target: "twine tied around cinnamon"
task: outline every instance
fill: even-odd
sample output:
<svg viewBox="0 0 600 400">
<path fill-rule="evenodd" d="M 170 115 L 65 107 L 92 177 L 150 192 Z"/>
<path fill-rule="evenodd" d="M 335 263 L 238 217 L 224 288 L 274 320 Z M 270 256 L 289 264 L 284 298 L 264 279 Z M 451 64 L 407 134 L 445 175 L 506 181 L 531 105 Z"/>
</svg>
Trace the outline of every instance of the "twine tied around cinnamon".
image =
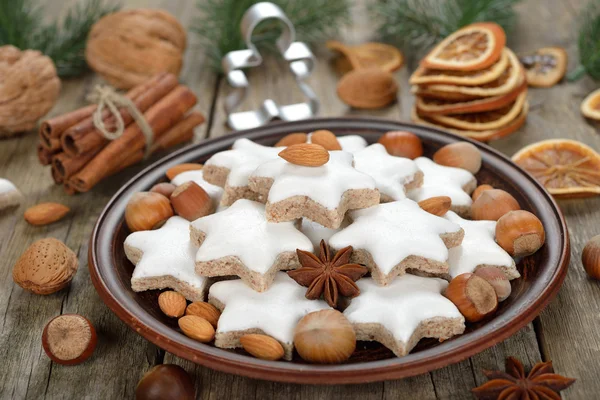
<svg viewBox="0 0 600 400">
<path fill-rule="evenodd" d="M 102 136 L 111 141 L 120 138 L 123 134 L 125 130 L 125 124 L 121 114 L 117 107 L 125 107 L 139 127 L 145 138 L 145 153 L 144 158 L 148 158 L 153 142 L 154 134 L 152 129 L 142 114 L 130 99 L 118 93 L 113 87 L 105 85 L 96 85 L 93 90 L 88 96 L 88 100 L 99 105 L 93 115 L 93 123 Z M 104 108 L 107 108 L 115 119 L 116 123 L 116 127 L 114 131 L 110 131 L 106 126 L 103 120 L 103 115 Z"/>
</svg>

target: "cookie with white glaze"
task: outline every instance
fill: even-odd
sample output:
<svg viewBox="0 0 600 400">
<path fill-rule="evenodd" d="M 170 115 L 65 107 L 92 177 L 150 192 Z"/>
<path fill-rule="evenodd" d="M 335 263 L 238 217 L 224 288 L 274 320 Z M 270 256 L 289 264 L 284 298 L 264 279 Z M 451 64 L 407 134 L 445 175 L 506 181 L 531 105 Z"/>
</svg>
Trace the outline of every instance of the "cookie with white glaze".
<svg viewBox="0 0 600 400">
<path fill-rule="evenodd" d="M 176 186 L 181 185 L 186 182 L 193 181 L 205 190 L 210 197 L 216 209 L 219 205 L 224 191 L 222 187 L 212 184 L 208 182 L 204 179 L 204 172 L 201 170 L 191 170 L 189 171 L 185 171 L 175 176 L 170 182 Z"/>
<path fill-rule="evenodd" d="M 221 205 L 228 206 L 232 204 L 237 200 L 243 198 L 254 200 L 258 200 L 258 194 L 248 188 L 248 177 L 257 167 L 263 163 L 277 158 L 281 148 L 275 148 L 261 145 L 245 138 L 242 138 L 235 141 L 231 150 L 224 151 L 216 153 L 204 164 L 203 171 L 203 179 L 209 183 L 224 188 L 224 193 L 221 199 Z"/>
<path fill-rule="evenodd" d="M 407 355 L 422 338 L 436 338 L 441 341 L 463 333 L 465 328 L 465 319 L 453 303 L 442 295 L 448 284 L 445 280 L 437 278 L 426 278 L 408 274 L 397 278 L 387 286 L 379 286 L 372 279 L 364 278 L 356 282 L 360 290 L 360 295 L 354 298 L 344 314 L 352 324 L 358 340 L 379 342 L 394 352 L 396 356 L 401 357 Z"/>
<path fill-rule="evenodd" d="M 195 255 L 198 248 L 190 242 L 190 222 L 178 216 L 174 216 L 169 219 L 160 229 L 134 232 L 127 237 L 124 244 L 125 253 L 127 257 L 135 266 L 131 280 L 132 289 L 137 292 L 149 290 L 170 288 L 182 294 L 187 299 L 191 301 L 203 301 L 205 297 L 205 291 L 207 284 L 207 278 L 199 276 L 195 273 Z"/>
<path fill-rule="evenodd" d="M 463 169 L 439 165 L 427 158 L 423 157 L 418 157 L 415 162 L 424 175 L 422 185 L 418 188 L 408 191 L 407 197 L 417 202 L 439 196 L 447 196 L 451 198 L 452 203 L 451 210 L 464 217 L 469 217 L 472 200 L 470 195 L 477 186 L 477 182 L 474 176 L 470 172 Z"/>
<path fill-rule="evenodd" d="M 281 158 L 264 163 L 255 170 L 250 177 L 250 188 L 258 193 L 262 198 L 266 198 L 266 213 L 268 221 L 277 222 L 290 221 L 300 218 L 307 218 L 325 227 L 335 229 L 339 228 L 348 210 L 367 208 L 379 203 L 380 195 L 372 178 L 354 168 L 353 163 L 353 155 L 345 151 L 331 151 L 329 161 L 324 165 L 317 167 L 309 167 L 292 164 Z"/>
<path fill-rule="evenodd" d="M 339 228 L 335 229 L 325 227 L 319 224 L 308 219 L 303 218 L 301 225 L 301 230 L 311 241 L 315 249 L 320 248 L 320 244 L 321 240 L 325 240 L 326 244 L 328 242 L 330 237 L 341 230 L 348 226 L 350 222 L 348 218 L 345 218 Z"/>
<path fill-rule="evenodd" d="M 352 224 L 329 238 L 329 245 L 336 250 L 349 246 L 354 248 L 350 262 L 364 265 L 369 269 L 374 280 L 380 285 L 389 285 L 396 276 L 409 272 L 440 276 L 447 275 L 449 270 L 448 259 L 448 249 L 460 245 L 464 234 L 462 228 L 457 224 L 424 211 L 412 200 L 404 199 L 349 213 Z"/>
<path fill-rule="evenodd" d="M 463 219 L 450 210 L 444 217 L 448 220 L 457 224 L 462 227 L 465 233 L 461 245 L 453 248 L 449 249 L 449 276 L 453 278 L 463 273 L 472 272 L 481 267 L 492 266 L 499 268 L 504 272 L 508 279 L 515 279 L 520 277 L 513 258 L 495 242 L 495 235 L 496 221 L 472 221 Z"/>
<path fill-rule="evenodd" d="M 279 223 L 269 223 L 265 216 L 265 206 L 261 203 L 241 198 L 228 208 L 218 213 L 197 219 L 191 223 L 190 232 L 192 242 L 199 247 L 195 257 L 196 271 L 198 275 L 207 277 L 228 276 L 238 276 L 255 291 L 266 291 L 273 281 L 277 271 L 299 268 L 296 249 L 313 252 L 313 244 L 304 234 L 297 229 L 295 221 Z"/>
<path fill-rule="evenodd" d="M 22 197 L 22 195 L 15 185 L 10 181 L 4 178 L 0 178 L 0 210 L 14 206 L 16 206 L 20 204 Z"/>
<path fill-rule="evenodd" d="M 343 150 L 352 153 L 354 153 L 363 149 L 368 146 L 367 141 L 362 137 L 358 135 L 346 135 L 342 136 L 337 136 L 337 139 L 342 149 Z M 307 143 L 312 143 L 311 138 L 312 132 L 308 134 Z"/>
<path fill-rule="evenodd" d="M 240 280 L 230 280 L 218 282 L 212 285 L 209 291 L 209 302 L 221 311 L 215 337 L 215 346 L 222 348 L 234 348 L 241 347 L 240 338 L 247 334 L 264 334 L 273 337 L 284 347 L 284 359 L 291 361 L 294 347 L 293 342 L 294 330 L 299 320 L 307 314 L 316 311 L 330 308 L 323 300 L 309 300 L 305 298 L 306 289 L 298 284 L 285 273 L 278 272 L 270 288 L 262 293 L 254 291 Z"/>
<path fill-rule="evenodd" d="M 423 174 L 419 169 L 413 160 L 406 158 L 393 156 L 388 153 L 383 145 L 376 143 L 354 153 L 355 168 L 360 171 L 372 177 L 375 181 L 381 195 L 381 202 L 389 202 L 399 200 L 406 198 L 406 191 L 420 187 L 423 182 Z"/>
</svg>

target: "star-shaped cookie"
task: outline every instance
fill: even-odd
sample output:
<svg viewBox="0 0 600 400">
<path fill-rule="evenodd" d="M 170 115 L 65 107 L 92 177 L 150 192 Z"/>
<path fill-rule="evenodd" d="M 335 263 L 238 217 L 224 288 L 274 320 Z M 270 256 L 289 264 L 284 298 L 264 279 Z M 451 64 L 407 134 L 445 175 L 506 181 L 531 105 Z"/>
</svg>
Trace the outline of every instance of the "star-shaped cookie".
<svg viewBox="0 0 600 400">
<path fill-rule="evenodd" d="M 199 276 L 195 273 L 195 265 L 194 260 L 197 249 L 190 241 L 190 222 L 180 217 L 174 215 L 161 228 L 156 230 L 132 232 L 125 240 L 124 247 L 127 258 L 135 265 L 131 280 L 132 289 L 137 292 L 148 290 L 170 288 L 179 292 L 191 301 L 203 301 L 207 282 L 207 278 Z"/>
<path fill-rule="evenodd" d="M 374 179 L 381 195 L 381 202 L 389 202 L 406 198 L 406 190 L 419 187 L 423 181 L 423 174 L 419 169 L 413 160 L 406 158 L 393 156 L 388 153 L 383 145 L 375 143 L 353 154 L 356 169 L 369 175 Z"/>
<path fill-rule="evenodd" d="M 278 272 L 271 287 L 262 293 L 254 291 L 240 280 L 229 280 L 218 282 L 212 285 L 209 291 L 209 302 L 222 311 L 216 332 L 215 345 L 221 348 L 231 348 L 242 347 L 239 338 L 246 334 L 256 333 L 269 335 L 280 342 L 285 352 L 284 359 L 291 360 L 294 347 L 293 343 L 294 329 L 301 318 L 311 312 L 330 308 L 323 300 L 308 300 L 305 296 L 306 289 L 298 284 L 284 273 Z"/>
<path fill-rule="evenodd" d="M 374 207 L 350 212 L 349 217 L 353 222 L 347 227 L 329 238 L 329 245 L 336 250 L 349 246 L 354 246 L 351 262 L 365 265 L 369 269 L 374 280 L 381 285 L 387 285 L 398 275 L 402 275 L 408 270 L 415 270 L 430 274 L 442 276 L 448 273 L 448 249 L 462 243 L 463 231 L 459 225 L 424 211 L 413 200 L 405 199 L 393 202 L 381 204 Z"/>
<path fill-rule="evenodd" d="M 297 229 L 295 222 L 271 223 L 266 220 L 264 204 L 241 198 L 228 208 L 218 213 L 200 218 L 192 222 L 190 231 L 192 242 L 199 247 L 195 257 L 197 274 L 209 277 L 234 275 L 239 277 L 255 291 L 267 291 L 278 270 L 287 270 L 299 267 L 296 249 L 313 252 L 313 246 L 310 240 Z"/>
<path fill-rule="evenodd" d="M 506 275 L 510 279 L 520 278 L 520 274 L 516 268 L 513 258 L 495 242 L 495 233 L 496 221 L 474 221 L 466 220 L 460 217 L 453 212 L 449 211 L 445 216 L 446 219 L 457 224 L 462 227 L 465 233 L 461 245 L 453 248 L 449 249 L 449 273 L 451 278 L 464 273 L 475 271 L 477 268 L 485 266 L 494 266 L 500 268 Z"/>
<path fill-rule="evenodd" d="M 476 179 L 470 172 L 463 169 L 443 166 L 438 164 L 427 158 L 423 157 L 419 157 L 415 161 L 418 167 L 424 174 L 423 183 L 421 187 L 408 191 L 407 197 L 417 202 L 433 197 L 442 196 L 447 196 L 451 198 L 452 204 L 451 209 L 462 216 L 469 216 L 472 200 L 470 195 L 477 185 Z"/>
<path fill-rule="evenodd" d="M 291 221 L 302 217 L 307 218 L 328 228 L 337 229 L 341 224 L 347 210 L 365 208 L 378 204 L 380 200 L 380 195 L 375 185 L 375 181 L 370 176 L 355 169 L 353 165 L 353 155 L 345 151 L 331 151 L 329 161 L 324 165 L 317 167 L 311 167 L 296 165 L 279 158 L 260 165 L 250 176 L 250 188 L 260 194 L 261 198 L 266 198 L 266 212 L 268 220 L 274 222 Z"/>
<path fill-rule="evenodd" d="M 224 191 L 222 187 L 212 184 L 206 181 L 203 176 L 204 174 L 202 170 L 189 170 L 181 173 L 177 175 L 172 179 L 171 183 L 177 186 L 189 181 L 193 181 L 194 182 L 204 189 L 211 198 L 216 208 L 220 203 Z"/>
<path fill-rule="evenodd" d="M 255 169 L 264 162 L 278 158 L 278 153 L 283 149 L 264 146 L 245 138 L 242 138 L 235 141 L 231 150 L 223 151 L 215 154 L 204 164 L 203 171 L 203 177 L 207 182 L 224 188 L 224 193 L 221 199 L 221 205 L 228 206 L 232 204 L 238 199 L 245 198 L 252 200 L 258 200 L 258 195 L 248 188 L 248 178 Z"/>
<path fill-rule="evenodd" d="M 448 284 L 445 280 L 437 278 L 429 278 L 406 274 L 394 280 L 390 285 L 383 287 L 379 286 L 371 279 L 362 279 L 356 282 L 362 294 L 353 299 L 349 307 L 345 309 L 344 314 L 352 324 L 356 333 L 357 340 L 378 341 L 391 350 L 399 357 L 404 356 L 410 352 L 421 338 L 428 337 L 444 340 L 464 332 L 464 318 L 454 304 L 442 295 Z"/>
<path fill-rule="evenodd" d="M 337 136 L 337 139 L 342 149 L 343 150 L 352 153 L 354 153 L 363 149 L 368 145 L 367 141 L 362 137 L 358 135 L 346 135 L 342 136 Z M 311 137 L 312 133 L 309 133 L 307 142 L 312 144 Z"/>
</svg>

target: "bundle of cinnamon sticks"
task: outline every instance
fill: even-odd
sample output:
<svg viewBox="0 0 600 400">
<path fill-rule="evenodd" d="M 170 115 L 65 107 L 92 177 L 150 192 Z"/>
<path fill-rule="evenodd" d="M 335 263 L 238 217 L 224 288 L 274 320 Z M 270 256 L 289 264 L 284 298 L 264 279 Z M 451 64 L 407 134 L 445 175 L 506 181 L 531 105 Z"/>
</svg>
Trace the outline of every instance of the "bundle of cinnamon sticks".
<svg viewBox="0 0 600 400">
<path fill-rule="evenodd" d="M 153 133 L 153 142 L 148 145 L 144 134 L 127 108 L 123 107 L 118 109 L 125 126 L 122 136 L 112 141 L 104 137 L 93 123 L 93 115 L 98 106 L 92 105 L 43 121 L 39 133 L 38 157 L 42 165 L 50 165 L 52 177 L 57 184 L 63 185 L 67 193 L 87 192 L 103 179 L 141 161 L 144 156 L 189 141 L 193 138 L 194 128 L 204 122 L 203 114 L 195 111 L 187 113 L 196 103 L 197 99 L 190 89 L 179 84 L 175 75 L 167 73 L 161 73 L 124 94 L 143 115 Z M 109 131 L 113 131 L 117 124 L 115 116 L 105 109 L 102 114 L 102 120 Z"/>
</svg>

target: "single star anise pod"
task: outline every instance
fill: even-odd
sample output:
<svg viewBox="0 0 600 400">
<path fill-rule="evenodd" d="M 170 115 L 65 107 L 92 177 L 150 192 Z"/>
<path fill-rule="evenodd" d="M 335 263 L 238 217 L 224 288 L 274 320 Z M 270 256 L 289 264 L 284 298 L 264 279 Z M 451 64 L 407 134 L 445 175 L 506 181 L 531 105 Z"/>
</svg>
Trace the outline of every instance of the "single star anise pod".
<svg viewBox="0 0 600 400">
<path fill-rule="evenodd" d="M 318 257 L 311 253 L 297 249 L 297 254 L 302 267 L 296 270 L 288 271 L 288 275 L 298 283 L 303 286 L 308 287 L 306 298 L 312 300 L 321 298 L 322 295 L 326 302 L 332 307 L 336 307 L 339 294 L 348 297 L 355 297 L 361 293 L 355 282 L 368 272 L 367 268 L 358 264 L 348 264 L 353 250 L 351 246 L 346 247 L 340 250 L 332 257 L 329 247 L 323 239 L 320 243 L 320 253 Z"/>
<path fill-rule="evenodd" d="M 565 389 L 575 382 L 575 379 L 565 377 L 554 373 L 551 361 L 537 363 L 526 376 L 522 362 L 510 356 L 506 361 L 506 372 L 485 370 L 483 371 L 489 381 L 479 387 L 472 389 L 473 394 L 481 400 L 561 400 L 559 392 Z"/>
</svg>

